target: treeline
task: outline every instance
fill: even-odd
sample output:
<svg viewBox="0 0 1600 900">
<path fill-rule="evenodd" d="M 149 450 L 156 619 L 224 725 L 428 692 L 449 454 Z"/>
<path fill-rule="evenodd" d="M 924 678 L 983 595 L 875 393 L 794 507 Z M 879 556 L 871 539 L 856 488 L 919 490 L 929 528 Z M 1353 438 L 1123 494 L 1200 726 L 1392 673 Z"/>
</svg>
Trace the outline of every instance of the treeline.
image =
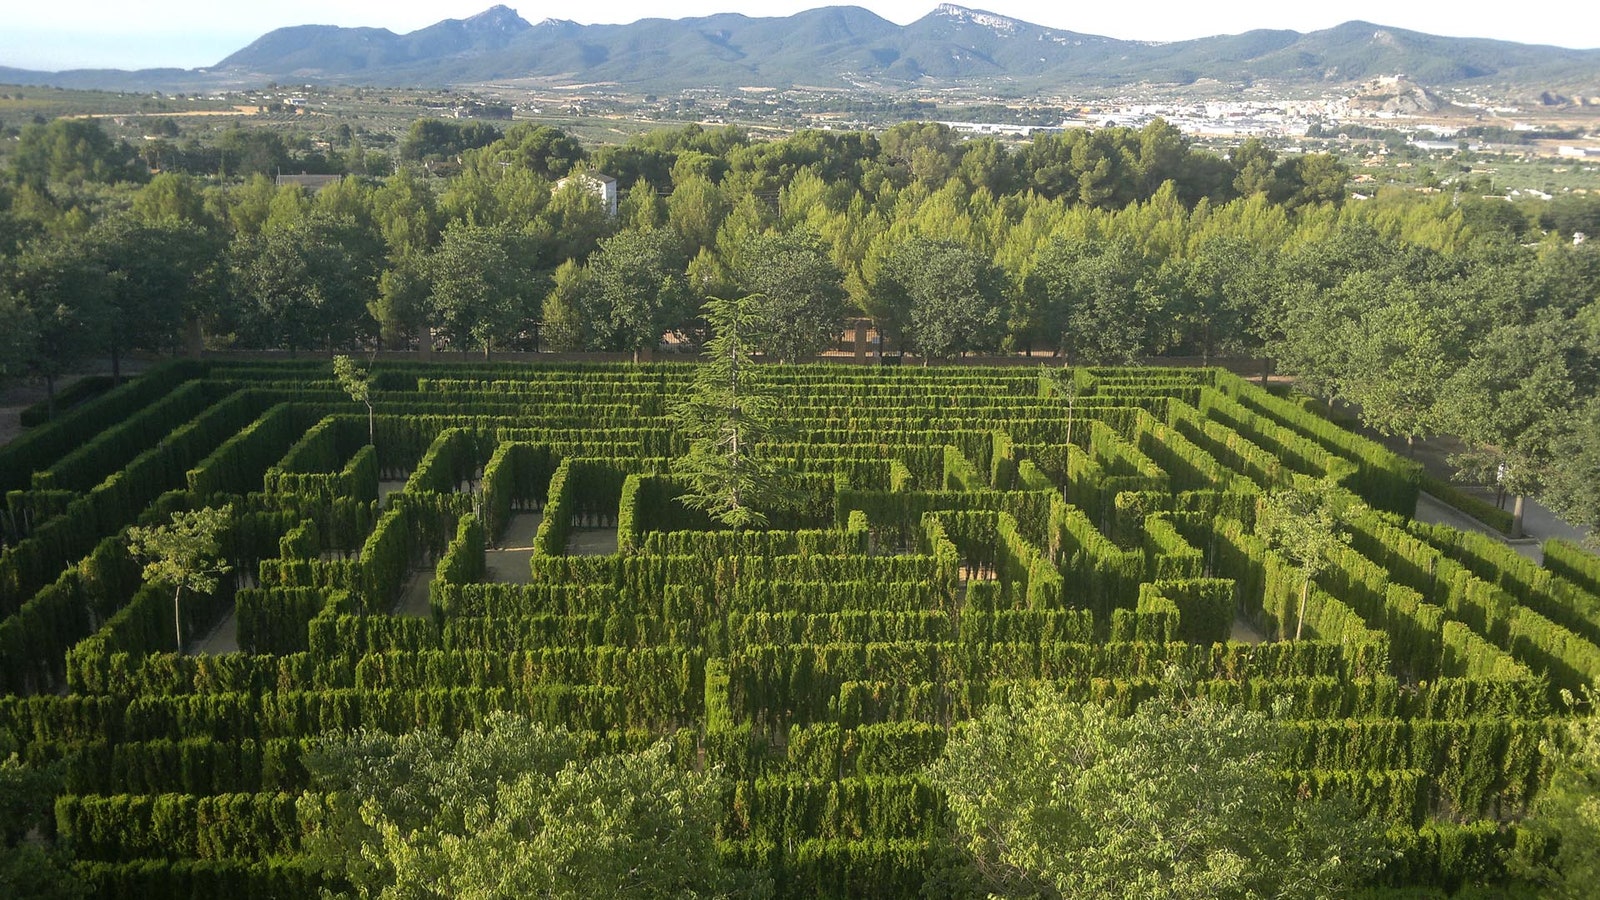
<svg viewBox="0 0 1600 900">
<path fill-rule="evenodd" d="M 555 128 L 517 124 L 504 133 L 482 122 L 418 121 L 398 144 L 404 167 L 384 179 L 349 178 L 315 193 L 258 176 L 242 182 L 165 170 L 151 178 L 130 147 L 116 144 L 89 119 L 26 127 L 11 160 L 0 246 L 14 317 L 31 321 L 34 339 L 8 353 L 8 367 L 50 375 L 83 354 L 171 348 L 201 325 L 214 345 L 291 348 L 414 345 L 430 329 L 459 348 L 528 346 L 540 321 L 546 347 L 624 350 L 652 346 L 666 331 L 695 336 L 698 305 L 705 295 L 759 290 L 777 307 L 769 318 L 789 324 L 777 354 L 806 355 L 833 338 L 850 307 L 873 316 L 893 342 L 930 355 L 1001 349 L 1059 350 L 1092 357 L 1234 349 L 1194 330 L 1147 335 L 1145 322 L 1131 323 L 1111 346 L 1071 346 L 1061 340 L 1071 293 L 1091 287 L 1064 279 L 1061 270 L 1080 257 L 1092 258 L 1127 290 L 1094 315 L 1120 317 L 1131 298 L 1148 307 L 1187 263 L 1187 249 L 1151 244 L 1140 220 L 1157 219 L 1185 231 L 1195 213 L 1282 217 L 1295 208 L 1334 210 L 1343 198 L 1344 168 L 1328 156 L 1280 159 L 1254 143 L 1227 160 L 1195 150 L 1168 124 L 1047 136 L 1014 151 L 992 140 L 963 141 L 940 125 L 907 124 L 883 134 L 805 132 L 782 141 L 752 142 L 739 130 L 689 127 L 590 152 Z M 282 139 L 264 131 L 224 135 L 215 169 L 225 173 L 287 167 Z M 615 176 L 624 194 L 615 219 L 582 183 L 553 190 L 560 178 L 582 170 Z M 451 178 L 428 177 L 428 168 L 449 168 Z"/>
</svg>

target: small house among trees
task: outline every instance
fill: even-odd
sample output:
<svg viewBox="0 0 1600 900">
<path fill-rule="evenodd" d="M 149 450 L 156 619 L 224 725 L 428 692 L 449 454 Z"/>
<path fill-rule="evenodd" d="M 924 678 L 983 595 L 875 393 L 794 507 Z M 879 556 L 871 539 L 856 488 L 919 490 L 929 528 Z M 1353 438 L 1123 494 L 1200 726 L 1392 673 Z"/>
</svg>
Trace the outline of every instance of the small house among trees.
<svg viewBox="0 0 1600 900">
<path fill-rule="evenodd" d="M 600 198 L 607 215 L 614 218 L 618 215 L 618 186 L 615 178 L 596 172 L 582 172 L 571 175 L 556 182 L 554 190 L 559 191 L 574 179 Z"/>
</svg>

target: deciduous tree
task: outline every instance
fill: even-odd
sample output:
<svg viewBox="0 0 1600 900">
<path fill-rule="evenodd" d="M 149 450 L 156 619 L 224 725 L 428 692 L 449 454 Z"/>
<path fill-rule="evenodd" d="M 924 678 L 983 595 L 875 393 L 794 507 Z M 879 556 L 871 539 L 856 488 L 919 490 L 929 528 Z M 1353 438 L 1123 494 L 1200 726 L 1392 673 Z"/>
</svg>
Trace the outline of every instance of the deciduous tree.
<svg viewBox="0 0 1600 900">
<path fill-rule="evenodd" d="M 341 387 L 353 400 L 364 404 L 368 410 L 369 444 L 375 444 L 374 406 L 371 395 L 372 385 L 372 377 L 369 370 L 358 367 L 350 356 L 336 355 L 333 360 L 333 368 L 336 379 Z"/>
<path fill-rule="evenodd" d="M 456 223 L 446 229 L 441 246 L 428 258 L 431 321 L 440 326 L 458 347 L 477 346 L 488 356 L 497 344 L 504 344 L 521 330 L 524 323 L 535 320 L 543 289 L 531 240 L 507 226 L 478 226 Z"/>
<path fill-rule="evenodd" d="M 929 771 L 930 780 L 945 792 L 961 844 L 971 855 L 983 887 L 999 897 L 1124 898 L 1316 898 L 1343 895 L 1382 861 L 1382 825 L 1356 813 L 1351 804 L 1334 800 L 1297 800 L 1279 779 L 1278 726 L 1265 714 L 1182 695 L 1181 685 L 1169 684 L 1161 695 L 1142 702 L 1126 717 L 1095 703 L 1072 702 L 1048 685 L 1017 692 L 1009 703 L 996 703 L 969 728 L 953 733 L 943 756 Z"/>
<path fill-rule="evenodd" d="M 231 565 L 219 558 L 221 535 L 229 526 L 233 509 L 230 503 L 222 507 L 207 507 L 196 510 L 175 512 L 167 524 L 156 526 L 136 526 L 129 529 L 126 537 L 131 555 L 143 562 L 143 576 L 146 582 L 162 583 L 173 589 L 176 646 L 181 654 L 183 646 L 182 598 L 185 592 L 208 594 L 217 589 L 221 576 L 231 571 Z"/>
<path fill-rule="evenodd" d="M 1364 508 L 1328 484 L 1297 475 L 1295 487 L 1275 490 L 1260 497 L 1256 517 L 1256 533 L 1281 551 L 1300 569 L 1302 585 L 1294 637 L 1300 640 L 1310 589 L 1314 578 L 1328 567 L 1335 549 L 1349 540 L 1343 528 L 1345 522 Z"/>
<path fill-rule="evenodd" d="M 304 762 L 329 806 L 315 815 L 327 824 L 306 838 L 312 859 L 349 881 L 360 897 L 395 899 L 424 897 L 671 898 L 716 896 L 731 886 L 719 861 L 715 840 L 723 783 L 716 773 L 688 771 L 674 762 L 665 743 L 641 752 L 585 758 L 578 737 L 504 713 L 493 713 L 482 731 L 467 731 L 454 741 L 430 730 L 395 736 L 373 730 L 322 738 Z"/>
<path fill-rule="evenodd" d="M 685 327 L 691 317 L 683 260 L 672 234 L 663 230 L 647 231 L 625 230 L 602 242 L 599 250 L 589 261 L 589 286 L 583 291 L 580 308 L 588 329 L 589 349 L 608 351 L 638 351 L 654 347 L 666 331 Z"/>
<path fill-rule="evenodd" d="M 39 237 L 27 244 L 14 265 L 14 294 L 24 311 L 18 322 L 25 331 L 31 325 L 32 339 L 21 343 L 26 350 L 25 367 L 29 374 L 45 379 L 49 412 L 53 418 L 56 381 L 103 346 L 104 332 L 113 296 L 114 282 L 88 240 L 81 235 L 58 239 Z"/>
<path fill-rule="evenodd" d="M 1004 290 L 1003 277 L 986 257 L 957 243 L 914 236 L 893 247 L 871 287 L 880 330 L 894 336 L 901 345 L 927 358 L 953 356 L 967 351 L 990 350 L 998 347 Z"/>
<path fill-rule="evenodd" d="M 836 338 L 843 326 L 846 295 L 841 271 L 828 256 L 816 236 L 806 232 L 768 233 L 749 238 L 737 251 L 736 278 L 742 291 L 759 297 L 756 307 L 757 323 L 751 342 L 756 351 L 789 363 L 818 354 Z"/>
<path fill-rule="evenodd" d="M 1129 238 L 1121 238 L 1108 242 L 1057 238 L 1040 251 L 1024 289 L 1031 294 L 1043 332 L 1055 339 L 1061 352 L 1073 361 L 1100 364 L 1126 363 L 1137 357 L 1146 345 L 1147 309 L 1150 303 L 1146 260 Z"/>
</svg>

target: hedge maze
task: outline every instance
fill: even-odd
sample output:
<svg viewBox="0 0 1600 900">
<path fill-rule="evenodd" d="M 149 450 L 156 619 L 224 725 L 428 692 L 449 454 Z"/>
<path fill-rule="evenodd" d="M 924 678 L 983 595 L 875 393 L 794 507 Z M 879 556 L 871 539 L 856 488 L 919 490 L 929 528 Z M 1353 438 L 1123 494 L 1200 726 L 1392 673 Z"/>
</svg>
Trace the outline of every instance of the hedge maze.
<svg viewBox="0 0 1600 900">
<path fill-rule="evenodd" d="M 1500 877 L 1513 855 L 1542 853 L 1516 825 L 1549 771 L 1542 746 L 1568 713 L 1560 697 L 1600 676 L 1600 564 L 1572 545 L 1553 545 L 1542 568 L 1491 539 L 1410 522 L 1420 474 L 1412 464 L 1234 376 L 1212 370 L 1076 369 L 1064 383 L 1027 369 L 768 367 L 762 381 L 782 397 L 786 435 L 755 450 L 792 470 L 801 499 L 760 531 L 725 532 L 682 504 L 668 463 L 686 448 L 670 413 L 693 379 L 691 366 L 377 365 L 375 441 L 367 444 L 367 411 L 338 390 L 327 363 L 245 364 L 179 362 L 154 370 L 0 449 L 7 541 L 0 567 L 0 720 L 32 762 L 65 761 L 55 827 L 100 896 L 308 897 L 323 878 L 296 855 L 323 807 L 300 760 L 304 746 L 325 732 L 360 727 L 462 731 L 505 709 L 580 732 L 596 752 L 669 740 L 684 765 L 720 765 L 732 781 L 720 845 L 731 862 L 770 869 L 781 897 L 916 897 L 946 837 L 943 800 L 919 775 L 952 730 L 1018 683 L 1048 678 L 1074 695 L 1130 708 L 1178 667 L 1200 693 L 1279 713 L 1283 780 L 1305 796 L 1345 790 L 1388 819 L 1399 855 L 1374 887 L 1456 886 Z M 213 596 L 191 598 L 182 611 L 188 652 L 177 652 L 171 590 L 144 585 L 119 533 L 181 510 L 232 503 L 225 553 L 235 572 Z M 1298 641 L 1299 570 L 1252 529 L 1259 495 L 1302 476 L 1334 481 L 1366 502 L 1347 543 L 1314 582 Z"/>
</svg>

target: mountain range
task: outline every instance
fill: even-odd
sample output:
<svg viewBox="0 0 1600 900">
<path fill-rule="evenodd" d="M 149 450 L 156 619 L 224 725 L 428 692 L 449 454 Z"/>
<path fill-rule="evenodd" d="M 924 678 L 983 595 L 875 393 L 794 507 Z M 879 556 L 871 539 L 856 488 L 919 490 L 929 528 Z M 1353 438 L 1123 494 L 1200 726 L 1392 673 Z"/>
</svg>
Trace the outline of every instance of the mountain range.
<svg viewBox="0 0 1600 900">
<path fill-rule="evenodd" d="M 1452 38 L 1354 21 L 1321 31 L 1262 30 L 1176 42 L 1129 41 L 1048 28 L 988 12 L 946 4 L 904 27 L 859 7 L 824 7 L 785 17 L 755 18 L 733 13 L 682 19 L 647 19 L 625 25 L 584 25 L 554 18 L 531 24 L 503 5 L 469 18 L 446 20 L 404 35 L 384 29 L 307 25 L 275 29 L 206 70 L 95 70 L 43 73 L 0 67 L 0 82 L 122 89 L 283 82 L 426 87 L 526 80 L 552 84 L 612 84 L 654 92 L 695 87 L 791 87 L 893 89 L 961 84 L 1012 92 L 1058 88 L 1161 84 L 1345 84 L 1398 73 L 1428 85 L 1480 84 L 1593 98 L 1600 94 L 1600 50 L 1578 50 L 1485 39 Z"/>
</svg>

